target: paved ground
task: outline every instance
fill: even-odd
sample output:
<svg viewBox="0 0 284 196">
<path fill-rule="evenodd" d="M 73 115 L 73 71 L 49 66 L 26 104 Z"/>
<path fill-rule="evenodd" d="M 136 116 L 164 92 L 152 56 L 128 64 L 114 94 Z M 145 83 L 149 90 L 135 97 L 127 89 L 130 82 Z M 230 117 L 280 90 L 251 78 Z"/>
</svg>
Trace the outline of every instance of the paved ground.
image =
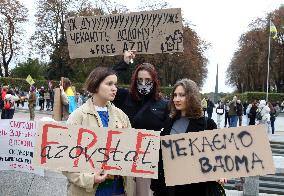
<svg viewBox="0 0 284 196">
<path fill-rule="evenodd" d="M 41 177 L 33 174 L 11 171 L 0 171 L 0 196 L 20 196 L 24 195 L 29 196 L 66 196 L 66 188 L 67 182 L 65 176 L 59 173 L 50 171 L 45 171 L 45 177 Z M 276 130 L 275 135 L 269 134 L 270 141 L 271 140 L 284 142 L 284 115 L 277 118 L 276 123 Z M 23 108 L 19 107 L 16 111 L 14 118 L 21 119 L 29 120 L 29 113 L 26 106 Z M 279 157 L 273 156 L 276 168 L 281 168 L 284 174 L 284 157 Z M 36 121 L 44 117 L 51 117 L 52 115 L 50 111 L 38 111 L 38 107 L 37 109 L 35 119 Z M 227 196 L 239 196 L 243 195 L 242 192 L 231 190 L 227 190 Z M 260 196 L 272 196 L 274 195 L 268 194 L 260 194 Z M 213 114 L 213 119 L 216 120 L 216 114 Z M 244 117 L 244 124 L 246 124 L 246 120 Z M 223 121 L 220 125 L 224 125 Z"/>
</svg>

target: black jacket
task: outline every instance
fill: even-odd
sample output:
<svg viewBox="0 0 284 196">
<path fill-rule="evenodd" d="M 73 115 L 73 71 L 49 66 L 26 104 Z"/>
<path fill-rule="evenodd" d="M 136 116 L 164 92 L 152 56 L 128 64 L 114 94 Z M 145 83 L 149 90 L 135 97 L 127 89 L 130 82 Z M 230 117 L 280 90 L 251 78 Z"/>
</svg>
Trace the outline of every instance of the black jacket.
<svg viewBox="0 0 284 196">
<path fill-rule="evenodd" d="M 158 169 L 158 179 L 152 179 L 151 188 L 154 192 L 154 196 L 173 196 L 171 195 L 178 196 L 217 196 L 224 195 L 226 194 L 219 191 L 224 189 L 216 182 L 213 181 L 207 182 L 196 183 L 184 185 L 180 185 L 171 187 L 166 187 L 165 180 L 163 168 L 162 154 L 160 148 L 160 153 Z M 189 119 L 189 124 L 187 128 L 186 133 L 191 132 L 197 132 L 202 131 L 206 129 L 207 130 L 217 129 L 217 124 L 211 119 L 209 119 L 202 117 L 198 119 Z M 175 119 L 170 118 L 166 121 L 164 130 L 161 132 L 161 136 L 169 135 Z"/>
<path fill-rule="evenodd" d="M 146 96 L 142 96 L 140 101 L 133 100 L 130 95 L 128 90 L 126 89 L 119 88 L 115 98 L 113 102 L 115 106 L 121 109 L 128 117 L 130 121 L 133 128 L 139 129 L 143 129 L 159 131 L 164 127 L 164 122 L 168 116 L 168 101 L 163 98 L 157 101 L 152 98 L 152 93 Z M 118 75 L 122 74 L 130 66 L 123 62 L 119 63 L 112 68 L 116 71 Z M 144 111 L 136 117 L 135 117 L 139 111 L 146 104 L 148 105 Z"/>
</svg>

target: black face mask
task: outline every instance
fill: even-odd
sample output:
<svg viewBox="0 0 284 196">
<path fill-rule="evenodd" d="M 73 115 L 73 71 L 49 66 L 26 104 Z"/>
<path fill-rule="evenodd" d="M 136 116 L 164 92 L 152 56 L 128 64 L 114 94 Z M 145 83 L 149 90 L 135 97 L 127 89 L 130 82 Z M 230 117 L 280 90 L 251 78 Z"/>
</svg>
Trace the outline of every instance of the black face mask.
<svg viewBox="0 0 284 196">
<path fill-rule="evenodd" d="M 138 80 L 137 81 L 137 89 L 139 93 L 143 95 L 147 95 L 152 91 L 153 87 L 153 81 L 149 81 L 145 82 L 145 84 L 142 83 L 144 82 L 142 82 Z"/>
</svg>

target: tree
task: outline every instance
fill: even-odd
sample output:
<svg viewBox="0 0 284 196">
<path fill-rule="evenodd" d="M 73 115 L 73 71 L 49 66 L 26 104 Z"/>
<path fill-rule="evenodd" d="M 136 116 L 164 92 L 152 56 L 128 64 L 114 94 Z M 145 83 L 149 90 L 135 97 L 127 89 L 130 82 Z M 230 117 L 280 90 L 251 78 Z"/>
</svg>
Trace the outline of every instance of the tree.
<svg viewBox="0 0 284 196">
<path fill-rule="evenodd" d="M 0 75 L 2 78 L 5 74 L 6 77 L 9 76 L 9 65 L 12 59 L 18 51 L 20 47 L 19 48 L 20 40 L 19 42 L 20 37 L 23 33 L 23 30 L 20 25 L 27 21 L 27 15 L 28 11 L 26 7 L 17 0 L 0 0 L 0 27 L 1 25 L 0 32 L 0 61 L 1 59 L 0 68 Z M 4 69 L 4 75 L 3 71 L 2 66 Z"/>
<path fill-rule="evenodd" d="M 267 65 L 268 51 L 269 29 L 269 21 L 271 20 L 276 26 L 278 33 L 276 39 L 270 38 L 270 45 L 271 49 L 270 58 L 270 66 L 269 89 L 279 92 L 284 92 L 284 33 L 283 29 L 284 21 L 284 5 L 278 9 L 270 13 L 264 18 L 259 18 L 252 22 L 249 26 L 250 29 L 240 37 L 239 46 L 233 57 L 227 70 L 227 83 L 236 87 L 238 92 L 253 91 L 265 91 L 267 86 L 266 82 L 267 78 Z"/>
<path fill-rule="evenodd" d="M 75 77 L 83 71 L 76 72 L 79 70 L 76 68 L 86 60 L 80 59 L 70 60 L 67 45 L 67 41 L 64 24 L 65 19 L 71 16 L 78 16 L 85 15 L 83 16 L 100 15 L 104 14 L 110 11 L 116 13 L 120 11 L 126 10 L 122 6 L 118 6 L 118 4 L 111 4 L 105 0 L 96 1 L 96 7 L 93 6 L 89 0 L 78 0 L 80 1 L 72 0 L 37 0 L 38 11 L 36 14 L 37 21 L 36 24 L 36 31 L 32 38 L 34 43 L 43 55 L 47 54 L 51 54 L 50 59 L 48 74 L 48 79 L 58 79 L 62 76 L 69 77 L 74 77 L 78 81 L 82 80 Z M 111 6 L 113 6 L 113 11 L 111 11 Z M 77 69 L 75 72 L 74 69 Z"/>
<path fill-rule="evenodd" d="M 15 68 L 11 70 L 11 72 L 10 76 L 16 78 L 26 78 L 29 74 L 33 79 L 37 79 L 41 80 L 45 79 L 44 76 L 46 75 L 47 65 L 44 63 L 39 62 L 39 60 L 37 59 L 33 59 L 29 58 L 26 62 L 18 63 Z"/>
</svg>

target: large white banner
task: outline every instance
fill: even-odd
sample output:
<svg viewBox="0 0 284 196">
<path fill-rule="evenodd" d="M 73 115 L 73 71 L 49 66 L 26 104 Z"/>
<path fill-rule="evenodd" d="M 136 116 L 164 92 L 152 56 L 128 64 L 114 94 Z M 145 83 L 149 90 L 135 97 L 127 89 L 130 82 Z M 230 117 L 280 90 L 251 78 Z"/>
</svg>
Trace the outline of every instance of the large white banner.
<svg viewBox="0 0 284 196">
<path fill-rule="evenodd" d="M 0 170 L 13 170 L 32 173 L 37 174 L 43 176 L 44 174 L 44 170 L 40 168 L 34 168 L 32 165 L 32 161 L 34 152 L 34 148 L 36 132 L 36 122 L 32 121 L 8 120 L 0 120 Z"/>
</svg>

